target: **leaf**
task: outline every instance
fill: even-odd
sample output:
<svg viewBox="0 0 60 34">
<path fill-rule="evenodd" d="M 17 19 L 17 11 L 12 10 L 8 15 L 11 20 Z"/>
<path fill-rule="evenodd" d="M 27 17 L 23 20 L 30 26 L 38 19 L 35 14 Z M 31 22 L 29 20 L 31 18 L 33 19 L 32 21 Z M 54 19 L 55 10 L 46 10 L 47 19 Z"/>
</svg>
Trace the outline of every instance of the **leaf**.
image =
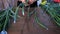
<svg viewBox="0 0 60 34">
<path fill-rule="evenodd" d="M 37 15 L 35 11 L 35 19 L 36 23 L 37 23 L 42 27 L 48 30 L 48 28 L 40 22 L 40 21 L 36 15 Z"/>
<path fill-rule="evenodd" d="M 24 7 L 22 7 L 22 14 L 24 17 Z"/>
<path fill-rule="evenodd" d="M 6 18 L 5 22 L 3 26 L 3 28 L 4 30 L 8 22 L 9 18 L 9 10 L 6 10 Z"/>
<path fill-rule="evenodd" d="M 60 16 L 59 12 L 60 8 L 59 9 L 60 6 L 56 5 L 58 4 L 51 3 L 49 6 L 48 3 L 46 7 L 45 5 L 42 9 L 46 10 L 53 19 L 54 20 L 56 24 L 60 26 Z"/>
<path fill-rule="evenodd" d="M 17 16 L 19 7 L 17 7 L 15 11 L 14 18 L 14 23 L 16 23 Z"/>
</svg>

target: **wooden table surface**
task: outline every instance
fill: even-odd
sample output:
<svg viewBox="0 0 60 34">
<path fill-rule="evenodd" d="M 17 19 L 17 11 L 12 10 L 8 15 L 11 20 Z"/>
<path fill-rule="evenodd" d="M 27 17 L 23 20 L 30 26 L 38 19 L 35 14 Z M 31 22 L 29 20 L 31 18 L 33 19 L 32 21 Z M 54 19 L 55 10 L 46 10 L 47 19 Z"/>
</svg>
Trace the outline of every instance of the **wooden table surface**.
<svg viewBox="0 0 60 34">
<path fill-rule="evenodd" d="M 8 34 L 60 34 L 60 27 L 57 27 L 55 23 L 54 25 L 55 21 L 54 23 L 51 18 L 44 12 L 43 13 L 42 9 L 38 8 L 36 8 L 40 21 L 45 24 L 48 28 L 48 30 L 45 29 L 38 25 L 34 20 L 34 15 L 31 16 L 29 20 L 28 21 L 26 14 L 27 16 L 27 13 L 25 13 L 25 16 L 21 17 L 23 18 L 18 18 L 17 21 L 18 22 L 14 24 L 12 21 L 11 24 L 8 29 Z M 22 16 L 21 14 L 21 10 L 19 10 L 19 15 Z M 32 8 L 31 11 L 33 10 Z"/>
</svg>

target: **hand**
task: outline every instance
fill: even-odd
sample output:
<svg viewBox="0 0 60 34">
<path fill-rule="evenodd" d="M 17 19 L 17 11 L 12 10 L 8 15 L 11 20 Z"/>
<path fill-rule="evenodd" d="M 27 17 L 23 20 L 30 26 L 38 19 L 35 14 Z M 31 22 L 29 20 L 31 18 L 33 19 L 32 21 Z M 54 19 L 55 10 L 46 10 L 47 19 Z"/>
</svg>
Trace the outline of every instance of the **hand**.
<svg viewBox="0 0 60 34">
<path fill-rule="evenodd" d="M 35 1 L 37 0 L 29 0 L 28 3 L 31 4 Z M 21 1 L 24 3 L 26 3 L 26 1 L 24 0 L 18 0 Z"/>
<path fill-rule="evenodd" d="M 25 0 L 20 0 L 18 0 L 23 2 L 21 3 L 25 3 Z"/>
<path fill-rule="evenodd" d="M 37 0 L 29 0 L 29 4 L 31 4 Z"/>
</svg>

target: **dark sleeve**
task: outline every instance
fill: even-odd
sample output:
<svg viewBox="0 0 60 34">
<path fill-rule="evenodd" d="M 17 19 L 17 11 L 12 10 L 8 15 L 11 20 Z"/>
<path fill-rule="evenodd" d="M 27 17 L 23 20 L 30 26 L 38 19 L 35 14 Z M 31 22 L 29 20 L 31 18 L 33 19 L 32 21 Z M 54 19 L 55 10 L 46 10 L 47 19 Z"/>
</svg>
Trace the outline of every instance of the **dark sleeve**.
<svg viewBox="0 0 60 34">
<path fill-rule="evenodd" d="M 17 1 L 17 6 L 19 6 L 19 4 L 23 3 L 21 2 L 23 1 Z"/>
<path fill-rule="evenodd" d="M 30 6 L 31 7 L 37 7 L 37 1 L 33 2 Z"/>
</svg>

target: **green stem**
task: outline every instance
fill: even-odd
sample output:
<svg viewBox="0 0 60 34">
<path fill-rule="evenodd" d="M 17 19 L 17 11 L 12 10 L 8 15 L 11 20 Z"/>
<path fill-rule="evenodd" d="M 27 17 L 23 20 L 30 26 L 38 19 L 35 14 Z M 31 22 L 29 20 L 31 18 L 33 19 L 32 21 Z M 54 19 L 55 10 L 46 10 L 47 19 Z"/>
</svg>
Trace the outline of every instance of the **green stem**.
<svg viewBox="0 0 60 34">
<path fill-rule="evenodd" d="M 22 7 L 22 14 L 24 17 L 24 7 Z"/>
<path fill-rule="evenodd" d="M 19 7 L 17 7 L 14 15 L 14 23 L 16 23 L 17 16 Z"/>
<path fill-rule="evenodd" d="M 6 10 L 6 18 L 3 28 L 4 30 L 8 22 L 9 16 L 9 10 Z"/>
</svg>

